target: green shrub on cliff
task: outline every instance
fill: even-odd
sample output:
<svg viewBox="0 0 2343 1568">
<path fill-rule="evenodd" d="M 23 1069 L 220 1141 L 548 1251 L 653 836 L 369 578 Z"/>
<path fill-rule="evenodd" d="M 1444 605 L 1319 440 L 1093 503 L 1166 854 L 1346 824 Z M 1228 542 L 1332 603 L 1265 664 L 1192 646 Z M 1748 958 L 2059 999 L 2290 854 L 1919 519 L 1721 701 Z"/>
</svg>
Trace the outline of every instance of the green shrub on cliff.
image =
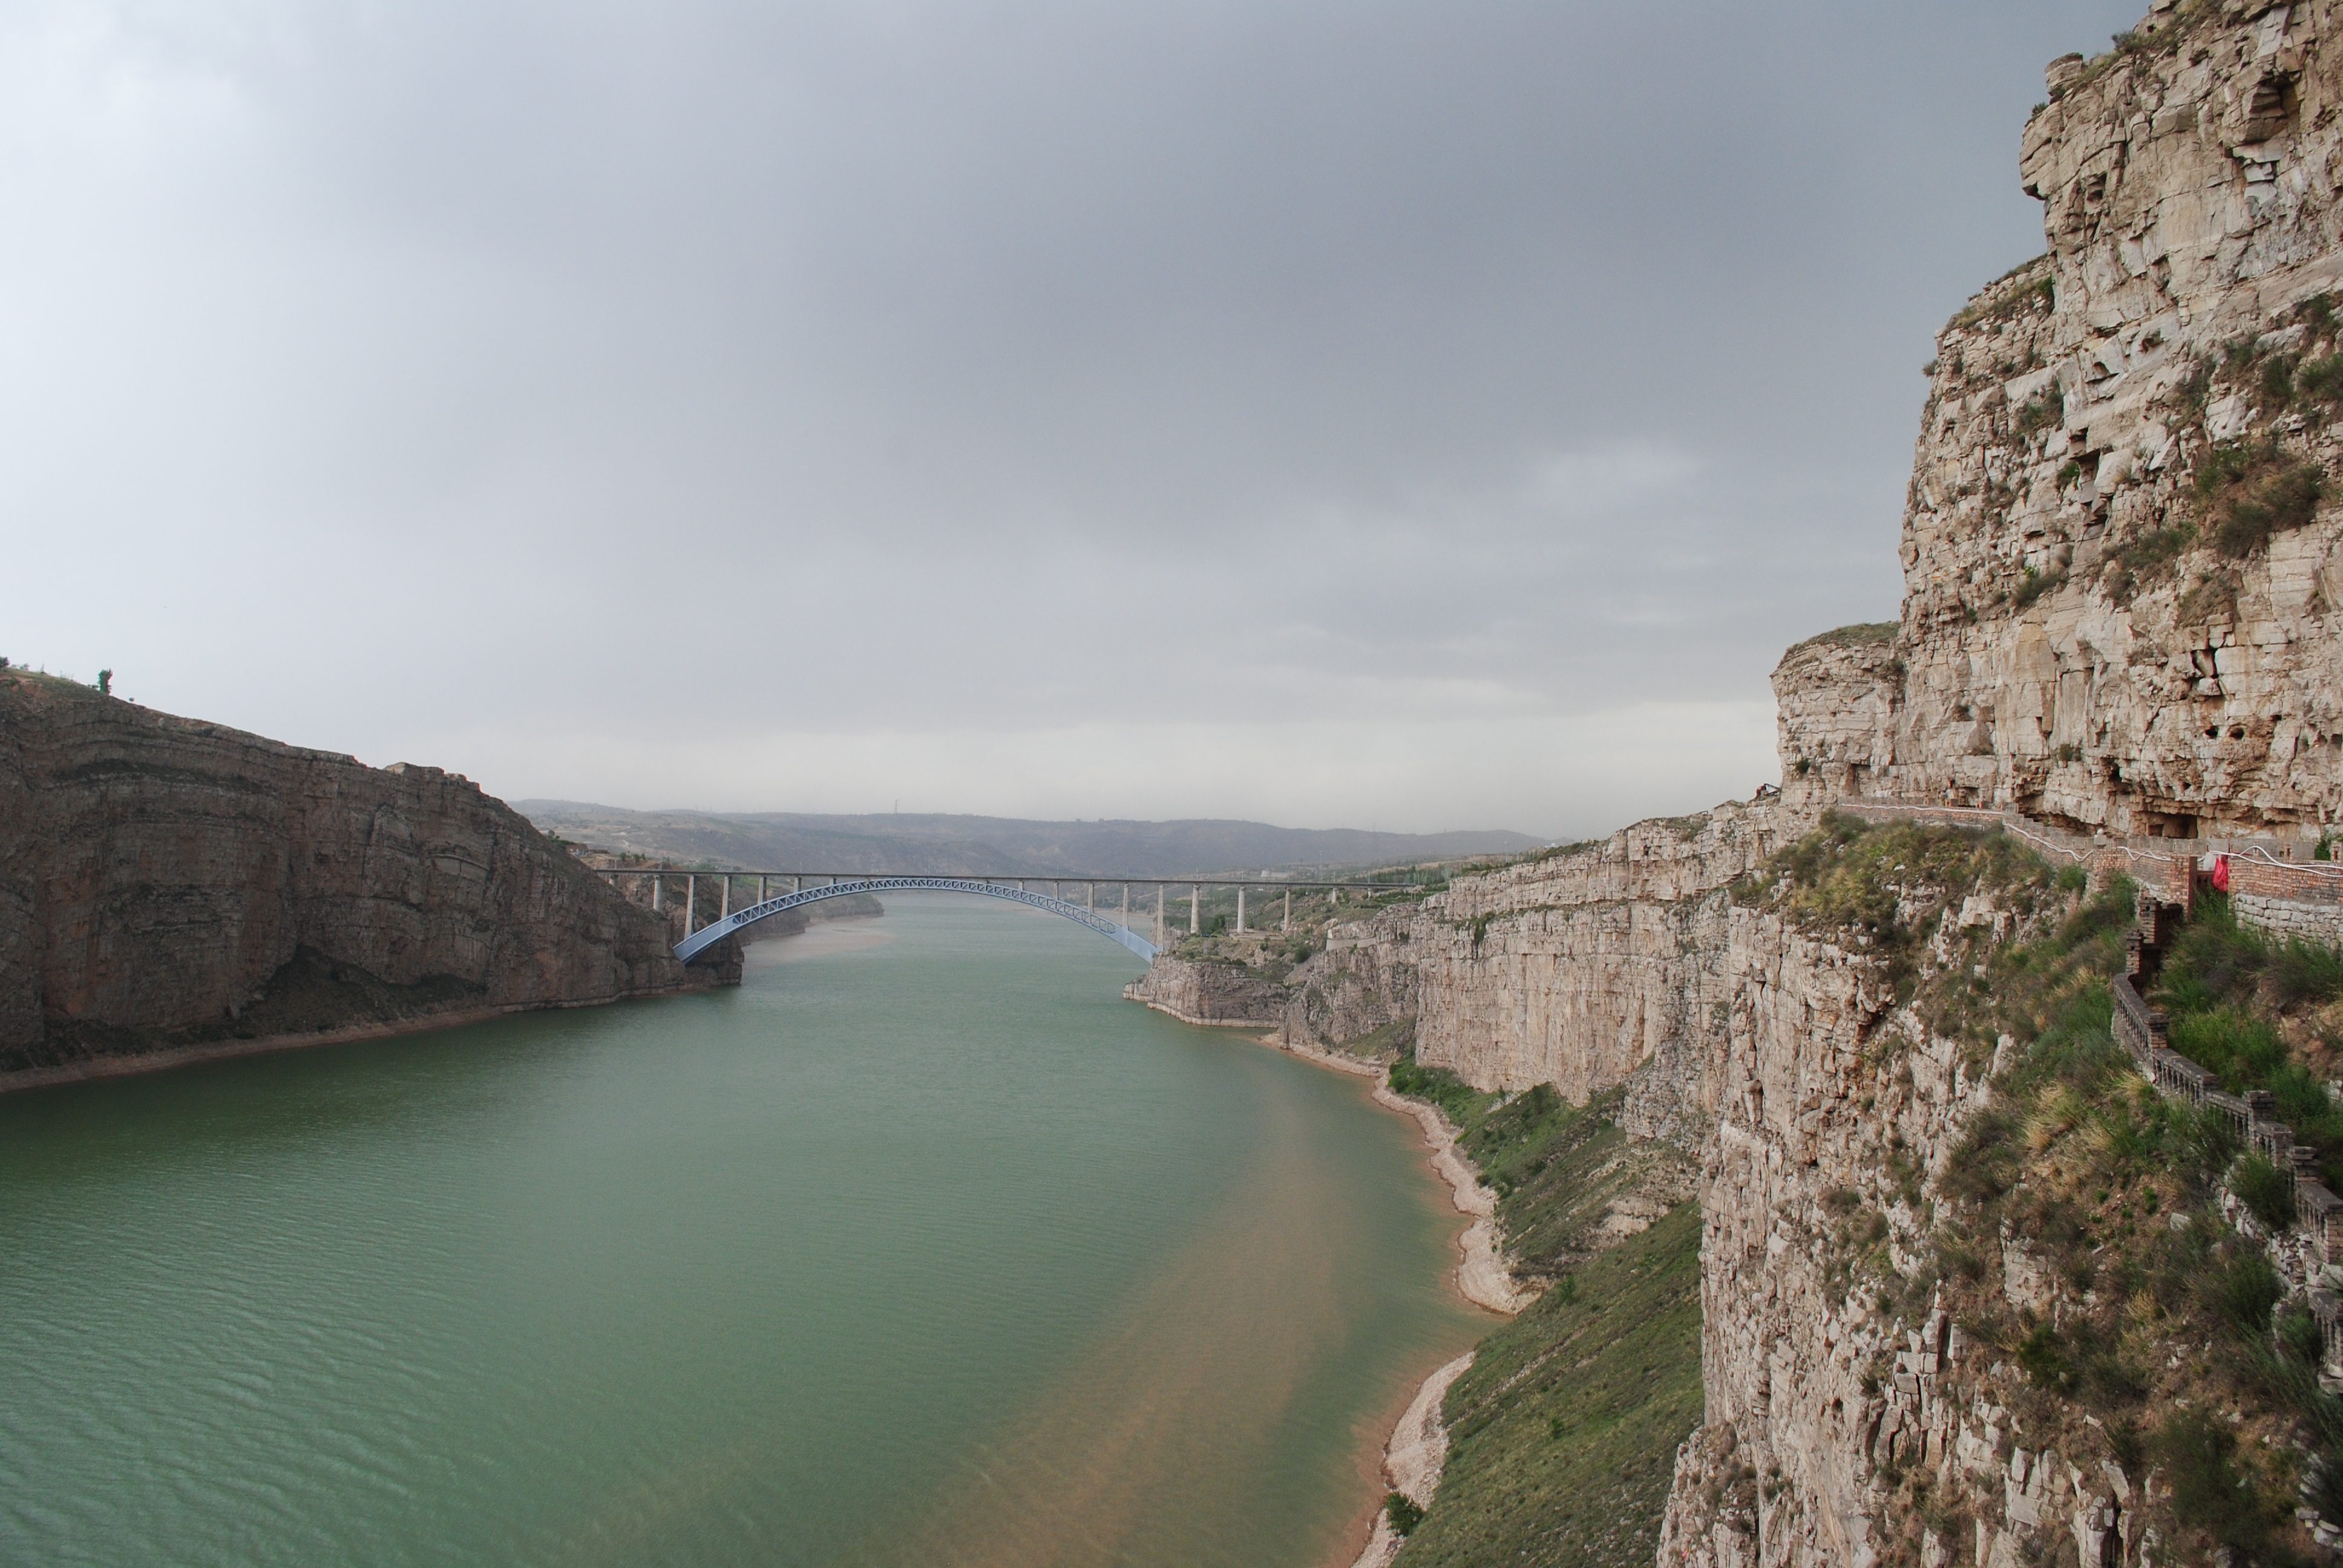
<svg viewBox="0 0 2343 1568">
<path fill-rule="evenodd" d="M 1386 1080 L 1394 1092 L 1429 1102 L 1440 1108 L 1451 1121 L 1465 1127 L 1476 1123 L 1484 1111 L 1484 1103 L 1496 1098 L 1474 1090 L 1448 1070 L 1420 1066 L 1411 1051 L 1391 1063 Z"/>
<path fill-rule="evenodd" d="M 2301 528 L 2311 522 L 2323 492 L 2323 477 L 2316 465 L 2290 458 L 2283 452 L 2274 433 L 2262 442 L 2237 442 L 2217 447 L 2198 460 L 2195 481 L 2201 518 L 2217 552 L 2241 559 L 2265 548 L 2274 535 Z"/>
<path fill-rule="evenodd" d="M 1948 1375 L 1943 1396 L 1955 1406 L 2004 1404 L 2035 1446 L 2085 1468 L 2111 1463 L 2137 1484 L 2155 1466 L 2169 1483 L 2137 1504 L 2181 1561 L 2227 1549 L 2237 1562 L 2288 1562 L 2304 1543 L 2290 1516 L 2298 1486 L 2320 1499 L 2330 1476 L 2343 1483 L 2343 1402 L 2319 1387 L 2318 1336 L 2258 1242 L 2231 1228 L 2216 1200 L 2223 1184 L 2267 1227 L 2291 1220 L 2292 1181 L 2258 1154 L 2242 1158 L 2225 1118 L 2157 1091 L 2112 1038 L 2106 977 L 2119 970 L 2131 890 L 2082 903 L 1994 957 L 1978 992 L 1960 985 L 1952 1023 L 1970 1038 L 1996 1030 L 2011 1038 L 1990 1105 L 1974 1116 L 1939 1181 L 1923 1266 L 1900 1287 L 1905 1310 L 1941 1302 L 1975 1348 Z M 2237 926 L 2214 897 L 2177 941 L 2155 1000 L 2170 1008 L 2173 1040 L 2241 1087 L 2271 1087 L 2309 1142 L 2339 1131 L 2322 1081 L 2296 1057 L 2279 997 L 2326 995 L 2324 960 L 2297 960 L 2279 979 L 2275 945 Z M 2019 1290 L 2006 1272 L 2013 1245 L 2029 1256 L 2036 1282 Z M 2223 1412 L 2217 1428 L 2198 1419 L 2208 1409 Z"/>
</svg>

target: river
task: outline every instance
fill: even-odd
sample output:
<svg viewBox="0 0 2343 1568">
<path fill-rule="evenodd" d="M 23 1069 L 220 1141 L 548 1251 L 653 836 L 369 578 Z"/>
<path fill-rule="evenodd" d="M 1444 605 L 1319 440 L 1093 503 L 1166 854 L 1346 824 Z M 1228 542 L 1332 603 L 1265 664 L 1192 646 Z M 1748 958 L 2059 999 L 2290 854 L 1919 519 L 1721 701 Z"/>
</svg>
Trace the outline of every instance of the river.
<svg viewBox="0 0 2343 1568">
<path fill-rule="evenodd" d="M 759 946 L 737 991 L 504 1020 L 399 1040 L 295 1051 L 0 1098 L 0 1563 L 120 1564 L 1233 1565 L 1318 1568 L 1338 1556 L 1377 1491 L 1369 1451 L 1419 1379 L 1486 1328 L 1445 1286 L 1457 1223 L 1407 1121 L 1371 1104 L 1362 1082 L 1120 1000 L 1136 960 L 1071 923 L 985 900 L 896 898 L 887 916 Z"/>
</svg>

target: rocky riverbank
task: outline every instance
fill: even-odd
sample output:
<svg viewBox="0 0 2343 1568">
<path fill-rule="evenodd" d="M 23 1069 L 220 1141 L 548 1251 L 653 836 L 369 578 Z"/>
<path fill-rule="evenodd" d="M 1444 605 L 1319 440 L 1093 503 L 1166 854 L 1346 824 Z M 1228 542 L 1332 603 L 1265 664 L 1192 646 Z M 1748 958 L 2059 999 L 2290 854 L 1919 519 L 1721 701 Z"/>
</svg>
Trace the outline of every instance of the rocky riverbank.
<svg viewBox="0 0 2343 1568">
<path fill-rule="evenodd" d="M 532 1008 L 587 1005 L 737 982 L 737 947 L 688 969 L 672 959 L 670 922 L 635 908 L 510 809 L 460 776 L 406 763 L 385 769 L 146 709 L 60 678 L 0 672 L 0 1088 L 154 1068 L 208 1056 L 387 1033 Z"/>
</svg>

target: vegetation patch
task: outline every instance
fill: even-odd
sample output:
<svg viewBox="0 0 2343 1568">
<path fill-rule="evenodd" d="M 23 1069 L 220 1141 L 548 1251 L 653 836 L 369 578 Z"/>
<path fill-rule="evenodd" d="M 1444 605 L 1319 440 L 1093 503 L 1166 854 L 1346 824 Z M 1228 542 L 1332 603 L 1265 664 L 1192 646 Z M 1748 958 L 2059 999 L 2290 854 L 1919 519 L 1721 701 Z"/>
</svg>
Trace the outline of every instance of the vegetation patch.
<svg viewBox="0 0 2343 1568">
<path fill-rule="evenodd" d="M 2278 941 L 2237 921 L 2228 898 L 2209 892 L 2201 896 L 2195 917 L 2180 934 L 2163 967 L 2151 1001 L 2167 1010 L 2172 1048 L 2216 1073 L 2230 1093 L 2266 1090 L 2276 1097 L 2278 1117 L 2295 1129 L 2296 1142 L 2318 1150 L 2328 1183 L 2343 1189 L 2343 1111 L 2327 1087 L 2343 1070 L 2343 953 L 2298 940 Z M 2266 1180 L 2247 1162 L 2230 1183 L 2241 1200 L 2257 1206 L 2248 1191 L 2268 1191 L 2278 1173 Z"/>
<path fill-rule="evenodd" d="M 2343 1520 L 2343 1401 L 2321 1386 L 2319 1330 L 2257 1236 L 2288 1221 L 2294 1195 L 2281 1171 L 2241 1151 L 2227 1119 L 2157 1091 L 2113 1037 L 2110 978 L 2124 970 L 2137 891 L 2121 879 L 2097 889 L 2001 832 L 1832 817 L 1733 889 L 1735 900 L 1875 960 L 1919 1023 L 1956 1042 L 1969 1075 L 1994 1072 L 1993 1093 L 1934 1178 L 1891 1136 L 1876 1182 L 1820 1193 L 1812 1234 L 1828 1286 L 1909 1324 L 1937 1305 L 1954 1317 L 1967 1347 L 1943 1372 L 1936 1397 L 1954 1412 L 1991 1412 L 2006 1444 L 2056 1453 L 2088 1476 L 2112 1465 L 2127 1479 L 2127 1538 L 2152 1527 L 2160 1561 L 2276 1564 L 2307 1561 L 2311 1544 L 2297 1505 Z M 1642 1149 L 1611 1124 L 1615 1100 L 1573 1109 L 1545 1092 L 1488 1094 L 1409 1060 L 1393 1081 L 1443 1105 L 1485 1172 L 1525 1272 L 1554 1282 L 1541 1302 L 1492 1338 L 1449 1396 L 1451 1472 L 1400 1560 L 1403 1563 L 1649 1562 L 1674 1445 L 1699 1420 L 1697 1214 L 1689 1202 L 1659 1206 L 1650 1227 L 1607 1249 L 1598 1243 L 1622 1203 L 1663 1189 L 1654 1171 L 1604 1191 Z M 2225 900 L 2208 895 L 2167 952 L 2151 1001 L 2167 1010 L 2174 1042 L 2237 1092 L 2266 1089 L 2304 1141 L 2343 1177 L 2343 1111 L 2326 1086 L 2343 1072 L 2343 954 L 2242 928 Z M 1919 1564 L 1925 1527 L 1943 1541 L 2003 1520 L 2000 1477 L 1885 1462 L 1873 1479 L 1887 1499 L 1880 1562 Z M 1718 1472 L 1712 1504 L 1751 1510 L 1778 1484 L 1740 1462 Z M 2047 1525 L 2025 1543 L 2020 1560 L 2053 1562 L 2070 1537 Z M 1903 1030 L 1881 1029 L 1875 1050 L 1896 1051 Z"/>
<path fill-rule="evenodd" d="M 2061 877 L 2022 843 L 1995 829 L 1958 829 L 1905 822 L 1875 825 L 1849 815 L 1829 812 L 1814 833 L 1779 851 L 1755 872 L 1732 885 L 1736 903 L 1777 910 L 1802 929 L 1878 957 L 1901 1001 L 1912 1000 L 1926 950 L 1946 914 L 1980 894 L 2008 919 L 2033 920 L 2052 906 L 2071 903 L 2080 881 Z M 1963 954 L 1984 963 L 1994 947 L 1992 923 L 1956 930 L 1946 940 Z"/>
<path fill-rule="evenodd" d="M 1814 647 L 1862 647 L 1892 643 L 1900 632 L 1902 624 L 1896 620 L 1874 623 L 1858 623 L 1842 627 L 1809 638 L 1793 646 L 1788 651 L 1792 654 Z"/>
<path fill-rule="evenodd" d="M 2106 579 L 2110 594 L 2120 604 L 2128 604 L 2140 588 L 2171 578 L 2180 557 L 2196 542 L 2198 528 L 2192 523 L 2181 521 L 2167 526 L 2145 529 L 2128 538 L 2114 551 Z"/>
<path fill-rule="evenodd" d="M 1914 930 L 1912 878 L 1956 888 L 1965 870 L 2018 921 L 2016 938 L 1986 953 L 1936 941 L 1913 986 L 1915 1007 L 1933 1028 L 2002 1067 L 1989 1107 L 1976 1116 L 1936 1183 L 1899 1181 L 1896 1192 L 1926 1228 L 1916 1268 L 1896 1271 L 1885 1217 L 1853 1191 L 1825 1195 L 1826 1275 L 1840 1292 L 1876 1292 L 1881 1308 L 1912 1315 L 1941 1303 L 1971 1344 L 1939 1395 L 1954 1410 L 2002 1406 L 2025 1448 L 2052 1449 L 2086 1472 L 2117 1465 L 2176 1561 L 2288 1563 L 2308 1543 L 2292 1512 L 2306 1495 L 2332 1516 L 2343 1501 L 2343 1402 L 2319 1386 L 2318 1331 L 2257 1241 L 2223 1218 L 2224 1187 L 2266 1226 L 2290 1218 L 2292 1187 L 2266 1160 L 2242 1158 L 2227 1121 L 2156 1091 L 2113 1038 L 2108 977 L 2121 970 L 2136 894 L 2119 880 L 2096 896 L 2015 848 L 1942 829 L 1830 826 L 1783 857 L 1764 896 L 1811 924 L 1895 950 L 1898 926 Z M 2322 1156 L 2343 1154 L 2343 1119 L 2324 1086 L 2338 1066 L 2336 1015 L 2343 999 L 2343 957 L 2323 949 L 2271 941 L 2236 923 L 2223 900 L 2210 897 L 2174 945 L 2154 1000 L 2169 1011 L 2174 1046 L 2203 1060 L 2231 1090 L 2269 1089 Z M 1932 1493 L 1928 1474 L 1881 1473 L 1904 1499 L 1883 1562 L 1917 1562 L 1920 1522 L 1991 1502 Z M 2004 1277 L 2009 1246 L 2026 1253 L 2037 1284 L 2013 1296 Z M 2016 1050 L 1987 1056 L 2006 1038 Z"/>
<path fill-rule="evenodd" d="M 1459 1129 L 1459 1145 L 1494 1192 L 1515 1274 L 1547 1285 L 1535 1304 L 1482 1342 L 1473 1368 L 1450 1391 L 1445 1409 L 1453 1443 L 1440 1492 L 1403 1549 L 1401 1563 L 1648 1563 L 1672 1473 L 1674 1451 L 1700 1421 L 1699 1223 L 1691 1159 L 1669 1145 L 1630 1139 L 1614 1122 L 1622 1091 L 1574 1108 L 1545 1084 L 1515 1094 L 1476 1091 L 1451 1073 L 1404 1058 L 1390 1070 L 1393 1088 L 1437 1105 Z"/>
<path fill-rule="evenodd" d="M 2201 524 L 2210 543 L 2222 556 L 2241 559 L 2264 550 L 2274 535 L 2307 526 L 2313 518 L 2323 492 L 2323 479 L 2317 466 L 2287 456 L 2273 435 L 2261 442 L 2237 442 L 2217 447 L 2198 461 L 2195 481 Z"/>
<path fill-rule="evenodd" d="M 1594 1568 L 1652 1563 L 1677 1446 L 1702 1421 L 1698 1208 L 1687 1201 L 1642 1232 L 1601 1254 L 1483 1342 L 1473 1365 L 1451 1389 L 1444 1407 L 1453 1445 L 1437 1498 L 1400 1553 L 1403 1568 L 1479 1567 L 1496 1563 Z"/>
<path fill-rule="evenodd" d="M 2063 391 L 2053 385 L 2040 397 L 2028 402 L 2020 408 L 2014 421 L 2015 431 L 2021 437 L 2030 436 L 2043 429 L 2059 427 L 2064 424 L 2065 409 Z"/>
<path fill-rule="evenodd" d="M 2056 101 L 2094 85 L 2113 73 L 2141 60 L 2175 55 L 2187 37 L 2206 22 L 2218 18 L 2223 7 L 2215 0 L 2181 0 L 2167 11 L 2133 28 L 2111 35 L 2111 49 L 2088 60 L 2080 71 L 2052 91 L 2052 100 Z"/>
<path fill-rule="evenodd" d="M 1946 330 L 1965 329 L 2010 320 L 2028 312 L 2047 316 L 2055 306 L 2055 281 L 2050 269 L 2050 258 L 2046 255 L 2021 264 L 1985 288 L 1948 321 Z"/>
<path fill-rule="evenodd" d="M 2155 1529 L 2158 1561 L 2277 1564 L 2304 1561 L 2311 1543 L 2294 1510 L 2303 1503 L 2343 1519 L 2343 1401 L 2320 1385 L 2318 1328 L 2254 1231 L 2288 1221 L 2293 1189 L 2275 1167 L 2242 1154 L 2227 1119 L 2159 1092 L 2113 1037 L 2110 977 L 2123 970 L 2137 894 L 2121 879 L 2096 891 L 1999 835 L 1827 818 L 1821 830 L 1777 857 L 1735 893 L 1851 948 L 1877 952 L 1922 1022 L 1959 1044 L 1972 1073 L 1996 1069 L 1992 1093 L 1933 1182 L 1889 1140 L 1880 1192 L 1824 1192 L 1815 1221 L 1828 1286 L 1909 1322 L 1938 1305 L 1957 1323 L 1968 1347 L 1943 1373 L 1936 1398 L 1953 1412 L 1987 1411 L 2013 1446 L 2054 1452 L 2088 1476 L 2111 1464 L 2127 1477 L 2128 1530 Z M 2343 954 L 2258 935 L 2208 896 L 2167 954 L 2153 1001 L 2167 1010 L 2175 1047 L 2200 1059 L 2233 1092 L 2264 1088 L 2327 1160 L 2343 1152 L 2343 1117 L 2325 1086 L 2343 1067 Z M 1888 1463 L 1875 1477 L 1895 1503 L 1883 1515 L 1882 1563 L 1920 1563 L 1924 1525 L 1942 1541 L 2003 1516 L 2000 1477 Z M 2046 1526 L 2025 1543 L 2020 1561 L 2072 1562 L 2070 1538 Z M 2230 1196 L 2254 1221 L 2232 1226 Z"/>
<path fill-rule="evenodd" d="M 2067 578 L 2064 565 L 2056 565 L 2047 569 L 2028 566 L 2023 568 L 2018 585 L 2010 594 L 2010 600 L 2014 607 L 2023 609 L 2064 584 Z"/>
</svg>

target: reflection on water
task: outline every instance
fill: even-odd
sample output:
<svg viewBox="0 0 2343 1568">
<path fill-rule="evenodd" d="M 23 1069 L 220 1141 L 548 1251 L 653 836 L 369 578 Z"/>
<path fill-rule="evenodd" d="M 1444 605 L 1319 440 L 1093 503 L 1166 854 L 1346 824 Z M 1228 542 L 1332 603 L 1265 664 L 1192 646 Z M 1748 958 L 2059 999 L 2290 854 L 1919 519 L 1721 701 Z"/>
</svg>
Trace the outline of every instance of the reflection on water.
<svg viewBox="0 0 2343 1568">
<path fill-rule="evenodd" d="M 1358 1084 L 1121 1001 L 1129 958 L 1076 926 L 973 900 L 895 900 L 874 946 L 843 928 L 779 963 L 761 954 L 739 992 L 518 1019 L 410 1040 L 300 1052 L 0 1099 L 0 1561 L 113 1563 L 1313 1564 L 1336 1549 L 1369 1498 L 1361 1437 L 1478 1327 L 1442 1287 L 1453 1221 L 1421 1169 L 1411 1127 L 1372 1108 Z"/>
</svg>

